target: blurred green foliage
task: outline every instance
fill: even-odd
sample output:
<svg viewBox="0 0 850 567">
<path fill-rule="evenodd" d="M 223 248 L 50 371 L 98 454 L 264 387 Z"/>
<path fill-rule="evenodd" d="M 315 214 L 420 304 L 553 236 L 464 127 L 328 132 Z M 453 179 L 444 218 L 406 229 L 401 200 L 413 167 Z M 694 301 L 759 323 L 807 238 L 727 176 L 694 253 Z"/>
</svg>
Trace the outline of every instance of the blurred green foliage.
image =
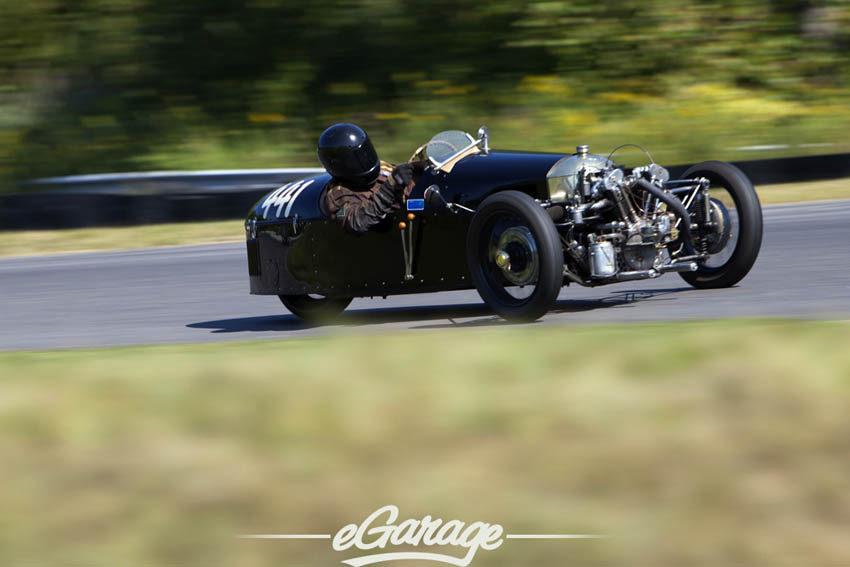
<svg viewBox="0 0 850 567">
<path fill-rule="evenodd" d="M 661 161 L 726 157 L 733 145 L 830 143 L 845 150 L 850 116 L 847 106 L 850 81 L 850 0 L 637 1 L 439 0 L 425 3 L 408 0 L 213 0 L 195 3 L 166 0 L 31 0 L 0 4 L 0 181 L 61 174 L 144 169 L 315 165 L 314 142 L 321 130 L 333 121 L 352 120 L 367 128 L 385 158 L 401 160 L 436 131 L 450 127 L 472 130 L 487 122 L 495 146 L 558 151 L 584 141 L 609 148 L 627 141 L 648 144 Z"/>
</svg>

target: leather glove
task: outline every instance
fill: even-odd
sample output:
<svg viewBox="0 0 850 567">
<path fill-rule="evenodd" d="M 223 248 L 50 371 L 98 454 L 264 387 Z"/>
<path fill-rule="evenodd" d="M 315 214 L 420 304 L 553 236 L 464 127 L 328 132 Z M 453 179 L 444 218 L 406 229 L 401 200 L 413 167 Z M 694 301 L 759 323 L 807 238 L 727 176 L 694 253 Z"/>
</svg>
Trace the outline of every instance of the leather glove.
<svg viewBox="0 0 850 567">
<path fill-rule="evenodd" d="M 402 192 L 406 187 L 412 183 L 414 172 L 414 166 L 409 163 L 404 163 L 395 167 L 391 173 L 390 178 L 390 183 L 396 192 Z"/>
</svg>

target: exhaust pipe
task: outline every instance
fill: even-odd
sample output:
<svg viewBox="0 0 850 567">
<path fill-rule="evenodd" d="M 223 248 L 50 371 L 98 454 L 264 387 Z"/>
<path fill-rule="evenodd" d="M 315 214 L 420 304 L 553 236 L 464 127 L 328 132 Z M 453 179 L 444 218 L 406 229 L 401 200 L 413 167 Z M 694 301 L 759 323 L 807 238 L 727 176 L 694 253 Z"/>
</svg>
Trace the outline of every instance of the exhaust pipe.
<svg viewBox="0 0 850 567">
<path fill-rule="evenodd" d="M 696 262 L 683 262 L 681 263 L 675 263 L 666 265 L 656 268 L 657 271 L 661 273 L 676 272 L 693 272 L 697 270 L 698 266 Z"/>
<path fill-rule="evenodd" d="M 679 199 L 653 184 L 641 179 L 637 179 L 635 184 L 645 191 L 655 196 L 670 207 L 675 214 L 682 220 L 681 229 L 685 242 L 691 243 L 690 220 L 690 216 L 684 205 Z"/>
</svg>

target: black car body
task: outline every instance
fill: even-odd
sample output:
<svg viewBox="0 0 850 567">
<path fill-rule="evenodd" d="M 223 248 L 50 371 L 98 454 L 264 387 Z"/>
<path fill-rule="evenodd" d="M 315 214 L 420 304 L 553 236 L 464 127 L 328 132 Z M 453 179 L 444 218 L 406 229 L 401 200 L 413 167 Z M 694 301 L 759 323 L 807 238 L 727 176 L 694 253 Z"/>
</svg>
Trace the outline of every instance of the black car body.
<svg viewBox="0 0 850 567">
<path fill-rule="evenodd" d="M 427 207 L 414 213 L 414 221 L 407 220 L 408 211 L 404 208 L 366 234 L 358 235 L 345 232 L 338 222 L 323 215 L 319 205 L 331 176 L 321 175 L 287 185 L 263 198 L 255 205 L 246 222 L 251 293 L 261 295 L 315 294 L 362 297 L 473 288 L 467 265 L 465 242 L 470 215 L 456 214 L 443 207 Z M 427 171 L 414 185 L 408 201 L 424 200 L 426 188 L 436 184 L 445 200 L 474 209 L 487 197 L 496 191 L 517 190 L 539 199 L 546 199 L 546 172 L 565 155 L 494 151 L 486 155 L 472 155 L 460 161 L 450 173 Z M 398 224 L 406 221 L 413 234 L 413 279 L 406 280 L 403 247 Z"/>
<path fill-rule="evenodd" d="M 603 156 L 590 154 L 586 146 L 578 146 L 574 155 L 490 150 L 488 130 L 482 126 L 477 139 L 461 131 L 443 131 L 411 156 L 429 163 L 400 208 L 363 235 L 347 233 L 336 219 L 326 217 L 320 206 L 332 177 L 321 175 L 285 185 L 259 201 L 248 216 L 246 230 L 251 294 L 277 295 L 292 312 L 307 319 L 339 313 L 353 298 L 474 288 L 499 315 L 509 319 L 533 321 L 552 307 L 563 285 L 597 286 L 631 280 L 650 279 L 674 271 L 695 288 L 716 288 L 733 286 L 747 274 L 759 254 L 762 232 L 761 206 L 748 177 L 729 163 L 707 161 L 688 168 L 679 179 L 671 179 L 668 170 L 654 163 L 628 170 Z"/>
</svg>

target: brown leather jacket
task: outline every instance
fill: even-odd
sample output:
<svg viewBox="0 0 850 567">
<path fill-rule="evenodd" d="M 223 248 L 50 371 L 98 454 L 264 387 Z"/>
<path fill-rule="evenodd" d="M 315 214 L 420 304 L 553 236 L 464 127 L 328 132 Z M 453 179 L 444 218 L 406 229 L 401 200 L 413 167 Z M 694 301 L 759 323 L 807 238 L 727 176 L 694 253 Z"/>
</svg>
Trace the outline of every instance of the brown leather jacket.
<svg viewBox="0 0 850 567">
<path fill-rule="evenodd" d="M 391 163 L 381 161 L 381 170 L 378 178 L 371 188 L 360 190 L 351 189 L 333 180 L 329 183 L 322 203 L 325 214 L 339 220 L 347 231 L 358 233 L 366 232 L 389 214 L 401 207 L 401 196 L 392 185 L 390 175 L 394 167 Z M 409 194 L 412 184 L 404 188 L 404 195 Z"/>
</svg>

